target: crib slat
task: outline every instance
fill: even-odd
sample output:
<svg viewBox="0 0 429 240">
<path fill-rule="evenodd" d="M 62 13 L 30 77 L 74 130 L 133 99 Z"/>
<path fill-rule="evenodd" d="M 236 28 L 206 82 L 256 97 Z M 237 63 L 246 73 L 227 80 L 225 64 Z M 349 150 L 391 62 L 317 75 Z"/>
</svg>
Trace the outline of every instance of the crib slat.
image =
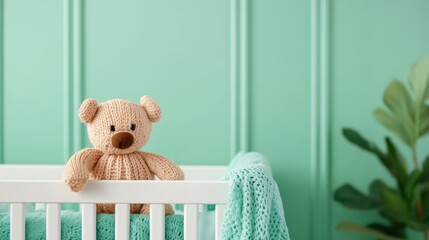
<svg viewBox="0 0 429 240">
<path fill-rule="evenodd" d="M 128 204 L 116 204 L 115 207 L 115 239 L 127 240 L 129 239 L 130 215 L 130 205 Z"/>
<path fill-rule="evenodd" d="M 215 239 L 217 240 L 221 240 L 221 229 L 223 220 L 223 216 L 225 208 L 225 205 L 216 204 L 215 215 Z"/>
<path fill-rule="evenodd" d="M 96 240 L 96 204 L 81 204 L 82 222 L 82 239 L 89 240 Z"/>
<path fill-rule="evenodd" d="M 184 207 L 184 239 L 189 240 L 197 240 L 198 238 L 198 204 L 186 204 Z"/>
<path fill-rule="evenodd" d="M 165 238 L 165 220 L 164 222 L 165 216 L 165 209 L 164 204 L 151 204 L 150 207 L 150 240 L 164 240 Z"/>
<path fill-rule="evenodd" d="M 25 238 L 25 210 L 24 203 L 11 203 L 10 206 L 10 239 L 17 240 L 24 240 Z"/>
<path fill-rule="evenodd" d="M 47 204 L 46 221 L 46 236 L 47 240 L 60 240 L 61 238 L 61 214 L 60 210 L 61 208 L 59 203 L 49 203 Z"/>
</svg>

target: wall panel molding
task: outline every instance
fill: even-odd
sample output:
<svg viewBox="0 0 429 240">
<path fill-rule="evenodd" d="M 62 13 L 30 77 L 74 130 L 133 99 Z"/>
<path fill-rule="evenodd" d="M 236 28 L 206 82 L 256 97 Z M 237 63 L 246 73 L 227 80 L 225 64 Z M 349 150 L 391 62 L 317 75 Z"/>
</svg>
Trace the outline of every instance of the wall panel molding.
<svg viewBox="0 0 429 240">
<path fill-rule="evenodd" d="M 4 99 L 5 101 L 4 94 L 4 11 L 4 1 L 0 0 L 0 164 L 5 162 L 4 161 Z"/>
<path fill-rule="evenodd" d="M 249 150 L 249 106 L 248 92 L 249 88 L 248 67 L 248 0 L 231 0 L 230 15 L 230 76 L 231 98 L 231 152 L 231 157 L 233 157 L 237 152 Z"/>
<path fill-rule="evenodd" d="M 249 151 L 249 130 L 248 91 L 249 87 L 248 68 L 248 0 L 241 0 L 240 13 L 240 77 L 240 151 Z"/>
<path fill-rule="evenodd" d="M 230 3 L 230 118 L 230 132 L 230 151 L 231 159 L 238 151 L 238 144 L 239 146 L 238 137 L 238 125 L 239 127 L 238 108 L 239 108 L 238 103 L 239 102 L 237 98 L 239 93 L 238 90 L 238 73 L 237 69 L 238 61 L 238 37 L 237 33 L 238 25 L 237 14 L 238 5 L 237 0 L 231 0 Z"/>
<path fill-rule="evenodd" d="M 83 28 L 84 23 L 83 14 L 83 4 L 82 0 L 64 0 L 63 3 L 63 78 L 64 126 L 64 161 L 67 161 L 73 153 L 83 148 L 83 127 L 78 118 L 77 113 L 84 94 L 83 83 L 83 62 Z"/>
<path fill-rule="evenodd" d="M 72 11 L 73 7 L 72 4 L 72 0 L 64 0 L 63 3 L 63 84 L 64 124 L 63 129 L 64 127 L 64 161 L 67 161 L 73 152 L 73 126 L 72 121 L 73 111 L 73 103 L 72 99 L 73 95 L 72 91 L 73 87 L 72 80 L 73 82 L 73 73 L 72 69 L 73 57 L 72 51 L 73 45 L 72 30 L 73 26 Z"/>
<path fill-rule="evenodd" d="M 329 120 L 330 116 L 329 111 L 329 33 L 329 9 L 330 5 L 329 0 L 312 0 L 311 5 L 311 146 L 310 197 L 311 195 L 310 204 L 310 217 L 311 221 L 310 226 L 311 239 L 331 239 L 331 190 L 330 169 L 329 133 L 330 127 Z"/>
<path fill-rule="evenodd" d="M 85 24 L 84 17 L 85 14 L 84 9 L 84 0 L 74 0 L 74 4 L 73 27 L 73 70 L 74 71 L 73 78 L 73 111 L 72 120 L 74 127 L 74 151 L 77 151 L 83 148 L 84 139 L 82 138 L 85 136 L 83 132 L 84 128 L 83 125 L 78 118 L 77 115 L 79 108 L 83 100 L 84 92 L 84 28 Z"/>
</svg>

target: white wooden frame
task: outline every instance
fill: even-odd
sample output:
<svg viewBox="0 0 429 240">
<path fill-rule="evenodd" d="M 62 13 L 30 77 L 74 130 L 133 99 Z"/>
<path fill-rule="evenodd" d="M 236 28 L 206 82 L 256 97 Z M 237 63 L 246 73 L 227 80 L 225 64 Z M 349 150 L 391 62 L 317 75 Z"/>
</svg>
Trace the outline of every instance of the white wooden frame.
<svg viewBox="0 0 429 240">
<path fill-rule="evenodd" d="M 216 204 L 215 221 L 215 238 L 219 240 L 224 208 L 228 193 L 228 182 L 220 180 L 226 170 L 226 166 L 188 166 L 182 167 L 186 177 L 185 181 L 90 181 L 84 189 L 77 193 L 71 192 L 64 184 L 62 180 L 63 166 L 0 165 L 0 203 L 11 203 L 10 216 L 11 239 L 18 240 L 25 240 L 25 219 L 24 202 L 47 203 L 47 226 L 46 231 L 48 240 L 59 240 L 61 235 L 60 203 L 80 203 L 82 214 L 82 232 L 82 238 L 86 240 L 96 239 L 96 222 L 95 203 L 116 203 L 115 223 L 115 238 L 127 240 L 129 236 L 129 213 L 130 203 L 151 203 L 150 224 L 150 240 L 163 240 L 165 235 L 164 218 L 164 204 L 184 204 L 184 234 L 186 240 L 196 240 L 198 236 L 198 209 L 200 204 Z"/>
</svg>

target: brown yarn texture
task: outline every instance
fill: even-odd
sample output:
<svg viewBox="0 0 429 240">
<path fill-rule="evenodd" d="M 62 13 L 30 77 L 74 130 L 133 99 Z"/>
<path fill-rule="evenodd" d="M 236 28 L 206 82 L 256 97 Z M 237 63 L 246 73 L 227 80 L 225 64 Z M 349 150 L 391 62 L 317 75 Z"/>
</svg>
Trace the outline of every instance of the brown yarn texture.
<svg viewBox="0 0 429 240">
<path fill-rule="evenodd" d="M 156 176 L 162 180 L 184 180 L 183 171 L 172 161 L 158 154 L 139 151 L 149 139 L 152 128 L 152 122 L 158 121 L 161 116 L 161 110 L 158 104 L 148 96 L 143 96 L 140 101 L 140 105 L 125 100 L 115 99 L 99 104 L 93 99 L 86 99 L 82 104 L 79 110 L 79 117 L 83 123 L 87 123 L 88 136 L 94 148 L 89 148 L 78 151 L 67 162 L 64 172 L 64 182 L 74 192 L 80 191 L 87 183 L 89 179 L 100 180 L 153 180 Z M 131 204 L 131 213 L 149 214 L 149 204 Z M 97 204 L 97 213 L 115 213 L 115 204 Z M 166 205 L 166 214 L 174 214 L 173 210 L 170 205 Z"/>
</svg>

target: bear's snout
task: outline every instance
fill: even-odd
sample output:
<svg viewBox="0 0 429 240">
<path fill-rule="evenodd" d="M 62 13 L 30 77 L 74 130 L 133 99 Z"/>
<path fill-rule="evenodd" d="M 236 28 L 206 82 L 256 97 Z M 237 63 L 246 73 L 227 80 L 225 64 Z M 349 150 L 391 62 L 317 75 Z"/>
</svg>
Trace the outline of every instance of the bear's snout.
<svg viewBox="0 0 429 240">
<path fill-rule="evenodd" d="M 130 147 L 134 143 L 134 139 L 133 135 L 127 132 L 120 132 L 113 135 L 111 141 L 113 147 L 115 148 L 122 149 L 126 149 Z"/>
</svg>

